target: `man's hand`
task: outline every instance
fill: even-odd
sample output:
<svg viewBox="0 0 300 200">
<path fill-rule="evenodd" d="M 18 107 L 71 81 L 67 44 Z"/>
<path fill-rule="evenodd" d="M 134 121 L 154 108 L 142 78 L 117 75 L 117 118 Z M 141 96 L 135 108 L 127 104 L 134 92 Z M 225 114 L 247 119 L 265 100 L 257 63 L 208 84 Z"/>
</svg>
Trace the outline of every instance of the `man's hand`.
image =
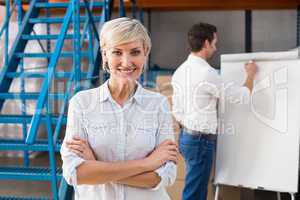
<svg viewBox="0 0 300 200">
<path fill-rule="evenodd" d="M 66 142 L 67 147 L 74 153 L 82 158 L 86 160 L 96 160 L 96 158 L 92 149 L 87 141 L 75 136 L 72 140 Z"/>
<path fill-rule="evenodd" d="M 178 148 L 176 143 L 171 140 L 166 140 L 163 142 L 158 146 L 156 148 L 149 156 L 145 158 L 146 166 L 149 167 L 149 171 L 153 171 L 155 170 L 167 162 L 170 161 L 175 162 L 173 163 L 177 164 L 178 158 Z"/>
<path fill-rule="evenodd" d="M 251 91 L 249 92 L 252 92 L 254 84 L 253 81 L 254 83 L 255 76 L 257 72 L 257 66 L 255 62 L 251 61 L 249 61 L 249 62 L 245 64 L 245 70 L 247 74 L 247 77 L 245 82 L 244 85 L 245 86 Z"/>
<path fill-rule="evenodd" d="M 249 61 L 249 62 L 245 64 L 245 69 L 248 76 L 250 78 L 254 79 L 257 72 L 257 66 L 255 62 L 251 61 Z"/>
</svg>

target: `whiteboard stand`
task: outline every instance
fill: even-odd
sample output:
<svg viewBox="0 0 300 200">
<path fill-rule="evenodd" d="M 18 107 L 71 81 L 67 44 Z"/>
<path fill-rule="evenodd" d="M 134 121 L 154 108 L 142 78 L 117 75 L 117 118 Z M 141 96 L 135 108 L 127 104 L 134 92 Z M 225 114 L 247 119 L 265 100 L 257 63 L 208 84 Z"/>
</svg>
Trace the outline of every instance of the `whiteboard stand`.
<svg viewBox="0 0 300 200">
<path fill-rule="evenodd" d="M 277 200 L 281 200 L 281 197 L 280 192 L 277 192 Z"/>
<path fill-rule="evenodd" d="M 291 197 L 291 200 L 295 200 L 295 196 L 294 193 L 290 193 Z"/>
<path fill-rule="evenodd" d="M 218 200 L 219 192 L 219 184 L 216 184 L 215 198 L 214 200 Z"/>
<path fill-rule="evenodd" d="M 281 197 L 280 192 L 277 192 L 277 200 L 281 200 Z M 295 196 L 294 193 L 290 193 L 291 199 L 291 200 L 295 200 Z"/>
</svg>

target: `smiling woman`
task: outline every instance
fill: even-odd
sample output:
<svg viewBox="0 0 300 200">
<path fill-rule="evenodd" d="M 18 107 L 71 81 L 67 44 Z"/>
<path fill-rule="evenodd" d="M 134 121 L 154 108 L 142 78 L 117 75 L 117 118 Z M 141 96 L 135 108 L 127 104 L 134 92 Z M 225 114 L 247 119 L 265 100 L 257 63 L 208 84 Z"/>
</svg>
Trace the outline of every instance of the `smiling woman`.
<svg viewBox="0 0 300 200">
<path fill-rule="evenodd" d="M 110 73 L 109 87 L 113 90 L 112 96 L 121 106 L 135 90 L 135 83 L 141 74 L 148 55 L 151 48 L 151 41 L 144 26 L 140 24 L 137 20 L 126 18 L 120 18 L 111 21 L 110 23 L 106 23 L 103 27 L 100 34 L 100 41 L 102 52 L 103 64 L 103 68 Z"/>
<path fill-rule="evenodd" d="M 99 87 L 77 93 L 70 101 L 69 105 L 66 135 L 61 150 L 63 165 L 63 175 L 69 184 L 73 185 L 75 189 L 75 199 L 81 199 L 122 200 L 126 199 L 135 200 L 170 200 L 165 187 L 173 184 L 176 178 L 176 167 L 178 150 L 177 145 L 174 141 L 174 133 L 171 114 L 166 97 L 143 88 L 137 81 L 142 72 L 151 48 L 151 42 L 146 29 L 139 21 L 128 18 L 120 18 L 105 23 L 100 34 L 100 39 L 103 61 L 103 66 L 110 74 L 109 80 Z"/>
</svg>

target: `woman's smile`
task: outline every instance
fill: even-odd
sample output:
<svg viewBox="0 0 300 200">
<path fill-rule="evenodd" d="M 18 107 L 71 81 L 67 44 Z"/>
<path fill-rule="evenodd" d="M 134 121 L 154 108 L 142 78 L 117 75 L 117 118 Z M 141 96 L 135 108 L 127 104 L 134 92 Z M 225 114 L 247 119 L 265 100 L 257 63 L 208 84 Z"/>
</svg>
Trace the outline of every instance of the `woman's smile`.
<svg viewBox="0 0 300 200">
<path fill-rule="evenodd" d="M 135 72 L 137 68 L 135 67 L 128 67 L 124 68 L 122 67 L 118 67 L 117 70 L 123 74 L 128 75 L 130 75 Z"/>
</svg>

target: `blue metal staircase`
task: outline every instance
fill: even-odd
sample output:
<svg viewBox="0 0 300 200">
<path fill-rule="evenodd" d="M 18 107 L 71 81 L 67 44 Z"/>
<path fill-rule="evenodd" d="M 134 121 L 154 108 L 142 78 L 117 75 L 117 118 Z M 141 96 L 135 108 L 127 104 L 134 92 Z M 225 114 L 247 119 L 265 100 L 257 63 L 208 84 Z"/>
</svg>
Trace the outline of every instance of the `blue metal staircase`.
<svg viewBox="0 0 300 200">
<path fill-rule="evenodd" d="M 92 87 L 92 84 L 97 78 L 101 61 L 100 46 L 98 32 L 98 27 L 109 19 L 113 1 L 107 0 L 98 1 L 76 0 L 71 0 L 67 3 L 50 3 L 46 0 L 31 0 L 27 11 L 21 21 L 19 31 L 15 40 L 6 58 L 0 73 L 0 124 L 22 124 L 23 138 L 7 139 L 9 138 L 0 138 L 0 151 L 24 151 L 24 164 L 20 166 L 0 166 L 0 180 L 11 180 L 50 181 L 52 193 L 51 199 L 70 199 L 71 192 L 66 183 L 62 178 L 62 174 L 61 169 L 57 168 L 55 157 L 55 152 L 59 152 L 60 148 L 60 136 L 63 126 L 67 120 L 65 115 L 69 98 L 75 93 L 80 90 Z M 44 58 L 48 59 L 48 65 L 45 72 L 31 72 L 25 69 L 23 59 L 25 58 Z M 34 167 L 30 165 L 29 153 L 33 151 L 46 152 L 49 154 L 49 167 L 45 168 L 41 167 Z M 22 114 L 18 114 L 10 115 L 3 113 L 3 107 L 6 100 L 21 100 Z M 33 40 L 38 41 L 41 46 L 41 40 L 47 40 L 47 50 L 41 52 L 33 53 L 24 53 L 27 43 Z M 24 88 L 27 79 L 41 79 L 43 80 L 40 92 L 26 92 Z M 56 68 L 59 58 L 72 59 L 72 70 L 67 72 L 57 70 Z M 66 82 L 66 88 L 64 92 L 52 92 L 51 83 L 55 80 L 64 79 Z M 47 25 L 47 35 L 37 35 L 34 31 L 34 25 L 43 23 Z M 29 115 L 26 111 L 26 101 L 31 100 L 36 101 L 35 111 L 33 115 Z M 21 92 L 9 92 L 14 79 L 21 79 Z M 65 9 L 65 14 L 63 18 L 55 17 L 50 17 L 51 9 Z M 39 127 L 43 124 L 47 130 L 47 139 L 40 139 L 37 134 Z M 73 51 L 67 52 L 62 50 L 66 40 L 73 40 Z M 54 34 L 50 34 L 50 24 L 61 24 L 60 33 Z M 41 197 L 0 197 L 0 199 L 49 199 Z M 60 101 L 59 113 L 52 111 L 51 103 L 55 101 Z M 82 58 L 88 59 L 88 70 L 82 72 L 81 63 Z M 55 47 L 51 50 L 49 43 L 50 40 L 55 41 Z M 101 8 L 99 15 L 95 14 L 94 8 Z M 15 0 L 14 2 L 20 8 L 21 0 Z M 83 41 L 87 41 L 88 47 L 83 47 Z M 0 32 L 0 39 L 5 30 L 2 28 Z M 7 17 L 4 26 L 8 26 Z M 57 185 L 61 179 L 59 191 Z M 11 2 L 7 0 L 6 5 L 8 6 Z M 6 37 L 8 32 L 8 27 L 6 31 Z"/>
</svg>

